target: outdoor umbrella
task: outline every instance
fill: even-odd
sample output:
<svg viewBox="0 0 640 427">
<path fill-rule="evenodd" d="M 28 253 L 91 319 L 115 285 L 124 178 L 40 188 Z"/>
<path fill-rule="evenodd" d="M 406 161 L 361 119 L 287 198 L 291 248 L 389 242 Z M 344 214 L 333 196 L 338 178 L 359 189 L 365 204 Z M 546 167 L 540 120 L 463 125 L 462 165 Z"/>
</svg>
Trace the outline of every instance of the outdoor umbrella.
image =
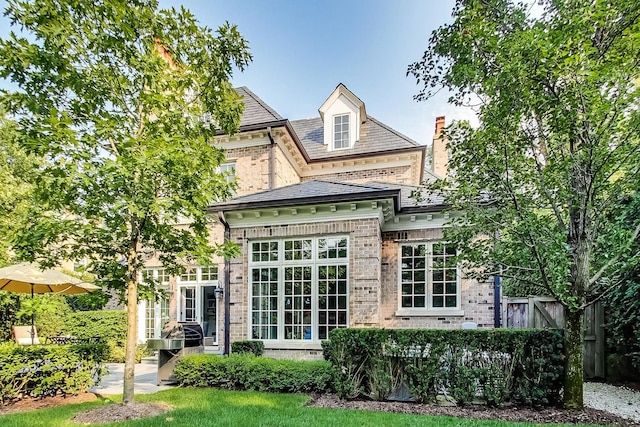
<svg viewBox="0 0 640 427">
<path fill-rule="evenodd" d="M 92 284 L 86 283 L 81 280 L 52 269 L 41 270 L 38 265 L 30 263 L 22 263 L 0 269 L 0 290 L 11 292 L 36 294 L 55 293 L 68 295 L 86 293 L 100 289 L 100 287 Z M 32 327 L 34 319 L 32 314 Z"/>
</svg>

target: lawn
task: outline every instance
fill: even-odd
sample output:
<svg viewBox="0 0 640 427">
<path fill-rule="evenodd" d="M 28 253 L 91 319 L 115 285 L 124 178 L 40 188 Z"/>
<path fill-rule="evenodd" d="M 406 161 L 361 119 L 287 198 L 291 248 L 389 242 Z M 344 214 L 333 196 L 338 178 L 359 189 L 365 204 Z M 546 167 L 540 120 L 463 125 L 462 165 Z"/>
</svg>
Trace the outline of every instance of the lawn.
<svg viewBox="0 0 640 427">
<path fill-rule="evenodd" d="M 182 427 L 195 426 L 335 426 L 431 426 L 448 427 L 459 426 L 499 427 L 551 426 L 547 424 L 513 423 L 502 421 L 482 421 L 445 417 L 425 416 L 363 411 L 310 408 L 303 406 L 309 397 L 302 395 L 272 394 L 266 393 L 224 391 L 212 389 L 182 389 L 176 388 L 149 395 L 140 395 L 136 398 L 141 402 L 160 402 L 172 405 L 175 409 L 160 416 L 146 419 L 109 424 L 135 427 L 178 426 Z M 0 416 L 0 425 L 4 427 L 79 426 L 70 420 L 76 414 L 88 409 L 108 403 L 108 399 L 94 402 L 70 405 L 24 413 L 11 414 Z"/>
</svg>

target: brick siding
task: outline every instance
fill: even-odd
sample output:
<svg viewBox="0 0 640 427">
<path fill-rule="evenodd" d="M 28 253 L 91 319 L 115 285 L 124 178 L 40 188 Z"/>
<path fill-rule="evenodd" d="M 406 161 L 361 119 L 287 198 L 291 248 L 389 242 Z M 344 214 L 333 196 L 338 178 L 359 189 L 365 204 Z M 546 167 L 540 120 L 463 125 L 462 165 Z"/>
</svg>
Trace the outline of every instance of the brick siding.
<svg viewBox="0 0 640 427">
<path fill-rule="evenodd" d="M 323 179 L 337 181 L 344 181 L 362 183 L 372 181 L 379 181 L 403 184 L 417 185 L 418 183 L 412 181 L 413 172 L 411 166 L 389 168 L 381 167 L 376 169 L 366 170 L 358 170 L 346 172 L 333 173 L 328 168 L 328 173 L 320 175 L 320 174 L 311 176 L 303 177 L 301 181 L 308 181 L 316 179 Z"/>
<path fill-rule="evenodd" d="M 464 316 L 396 316 L 398 305 L 398 258 L 399 244 L 397 232 L 381 233 L 378 220 L 373 219 L 337 221 L 333 223 L 312 223 L 296 225 L 267 227 L 256 227 L 232 230 L 232 240 L 241 246 L 242 256 L 231 260 L 231 291 L 230 336 L 231 342 L 248 339 L 249 306 L 248 281 L 248 262 L 249 248 L 248 244 L 251 240 L 267 238 L 278 239 L 297 236 L 337 235 L 349 235 L 349 327 L 419 328 L 454 329 L 460 328 L 462 322 L 469 321 L 476 322 L 480 328 L 493 327 L 493 289 L 491 283 L 482 283 L 462 278 L 461 283 L 461 306 Z M 268 357 L 302 359 L 318 359 L 322 357 L 320 348 L 306 349 L 287 348 L 285 343 L 282 348 L 269 348 L 264 352 Z M 438 240 L 442 238 L 442 230 L 438 229 L 403 231 L 403 239 L 418 241 Z"/>
</svg>

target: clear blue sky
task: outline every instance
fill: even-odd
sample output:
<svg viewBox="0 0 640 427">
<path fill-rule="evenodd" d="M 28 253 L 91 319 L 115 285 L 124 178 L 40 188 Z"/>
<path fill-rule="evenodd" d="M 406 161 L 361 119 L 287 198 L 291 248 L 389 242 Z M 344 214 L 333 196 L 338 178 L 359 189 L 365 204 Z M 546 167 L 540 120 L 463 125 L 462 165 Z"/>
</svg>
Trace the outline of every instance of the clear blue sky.
<svg viewBox="0 0 640 427">
<path fill-rule="evenodd" d="M 161 7 L 184 6 L 192 11 L 201 23 L 214 29 L 226 21 L 237 24 L 241 34 L 249 41 L 254 60 L 244 73 L 237 72 L 233 80 L 234 85 L 248 87 L 284 117 L 292 120 L 317 116 L 319 107 L 341 81 L 364 102 L 368 113 L 402 133 L 423 144 L 431 141 L 436 116 L 447 115 L 447 120 L 474 117 L 470 110 L 447 105 L 447 94 L 441 94 L 435 99 L 418 103 L 411 98 L 419 91 L 415 79 L 405 76 L 408 64 L 419 59 L 426 48 L 431 31 L 451 19 L 452 2 L 436 0 L 324 0 L 320 1 L 294 0 L 160 0 Z M 0 36 L 6 34 L 8 23 L 6 19 L 0 19 Z M 7 3 L 0 0 L 0 7 L 3 11 Z"/>
<path fill-rule="evenodd" d="M 161 6 L 182 5 L 191 10 L 202 24 L 215 28 L 226 21 L 237 25 L 241 33 L 249 42 L 254 59 L 246 71 L 235 75 L 233 81 L 236 86 L 246 85 L 285 118 L 298 119 L 317 116 L 319 107 L 341 81 L 366 104 L 367 113 L 420 143 L 430 143 L 436 116 L 447 115 L 447 123 L 453 118 L 468 118 L 473 112 L 448 105 L 446 94 L 426 102 L 415 102 L 412 97 L 419 91 L 415 79 L 405 76 L 408 64 L 421 58 L 432 30 L 451 20 L 452 2 L 435 0 L 325 0 L 321 1 L 267 0 L 160 0 Z"/>
</svg>

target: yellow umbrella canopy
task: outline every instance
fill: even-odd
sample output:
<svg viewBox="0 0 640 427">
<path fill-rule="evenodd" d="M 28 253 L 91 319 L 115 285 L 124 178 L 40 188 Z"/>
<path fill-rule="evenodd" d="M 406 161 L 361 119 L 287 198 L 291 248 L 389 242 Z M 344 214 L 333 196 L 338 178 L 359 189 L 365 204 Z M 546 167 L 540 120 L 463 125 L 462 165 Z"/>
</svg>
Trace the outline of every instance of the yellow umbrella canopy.
<svg viewBox="0 0 640 427">
<path fill-rule="evenodd" d="M 52 293 L 56 293 L 68 295 L 78 294 L 91 292 L 100 289 L 98 286 L 81 281 L 81 280 L 52 269 L 41 270 L 38 265 L 30 263 L 22 263 L 16 265 L 0 268 L 0 290 L 11 292 L 37 294 Z"/>
</svg>

